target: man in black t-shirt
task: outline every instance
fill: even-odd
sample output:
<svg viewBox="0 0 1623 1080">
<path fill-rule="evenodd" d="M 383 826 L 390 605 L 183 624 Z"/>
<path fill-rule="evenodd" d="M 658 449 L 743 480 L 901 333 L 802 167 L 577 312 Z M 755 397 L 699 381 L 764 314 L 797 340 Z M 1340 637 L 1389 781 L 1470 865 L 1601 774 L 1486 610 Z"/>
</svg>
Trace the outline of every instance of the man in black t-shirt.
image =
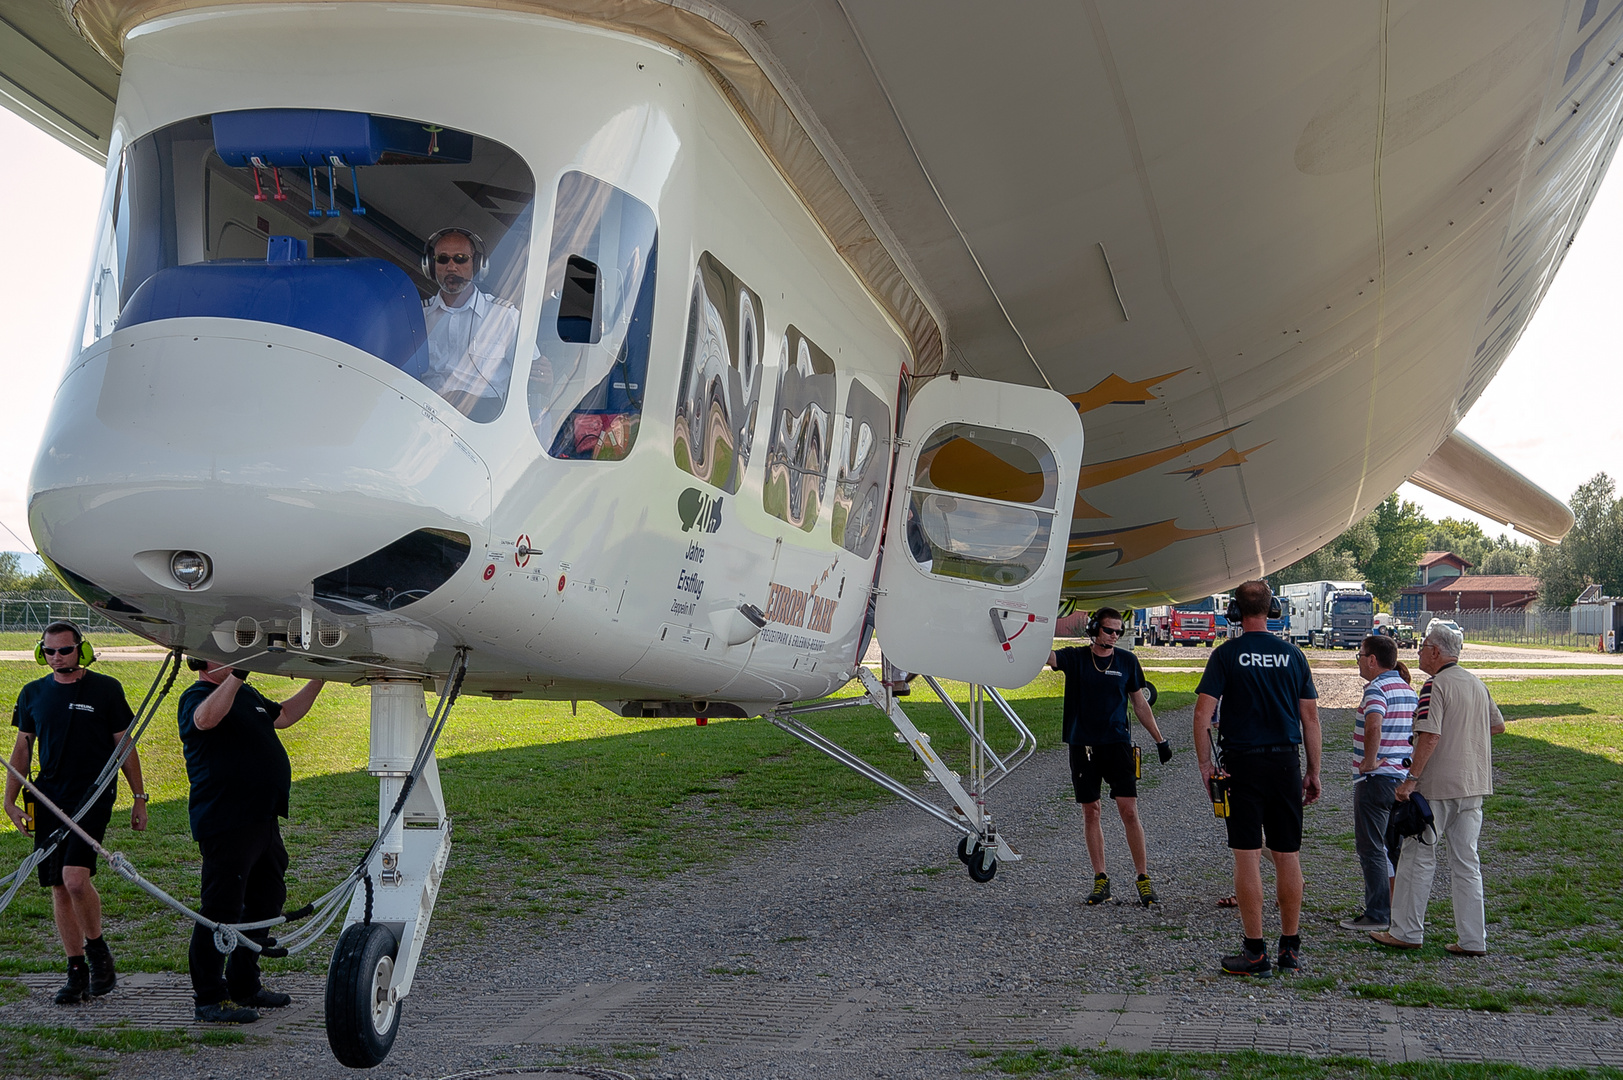
<svg viewBox="0 0 1623 1080">
<path fill-rule="evenodd" d="M 134 717 L 118 680 L 90 671 L 84 666 L 88 648 L 77 625 L 58 621 L 47 626 L 37 652 L 53 673 L 27 684 L 18 695 L 12 722 L 19 730 L 10 759 L 17 773 L 27 773 L 37 741 L 41 768 L 33 783 L 70 817 L 80 809 Z M 68 959 L 68 981 L 55 995 L 56 1004 L 71 1004 L 110 992 L 116 984 L 115 963 L 102 935 L 100 897 L 91 880 L 95 872 L 95 850 L 42 805 L 36 806 L 37 821 L 30 821 L 16 802 L 22 784 L 8 772 L 4 795 L 5 811 L 18 830 L 32 834 L 36 851 L 56 844 L 54 853 L 38 866 L 39 884 L 52 890 L 53 918 Z M 132 746 L 122 768 L 132 790 L 131 827 L 139 832 L 147 827 L 147 801 L 138 754 Z M 100 844 L 110 820 L 117 787 L 115 780 L 78 822 Z"/>
<path fill-rule="evenodd" d="M 285 702 L 273 702 L 245 683 L 249 673 L 194 658 L 187 662 L 201 677 L 182 694 L 179 704 L 179 727 L 191 786 L 189 823 L 202 853 L 200 914 L 221 923 L 255 922 L 281 915 L 286 896 L 285 875 L 289 859 L 279 831 L 278 818 L 287 816 L 292 766 L 276 732 L 303 719 L 325 683 L 313 679 Z M 214 944 L 212 931 L 194 925 L 188 956 L 198 1021 L 248 1023 L 258 1020 L 257 1008 L 287 1006 L 291 997 L 261 986 L 257 953 L 243 946 L 233 950 L 227 963 Z M 245 935 L 263 945 L 271 935 L 262 929 Z"/>
<path fill-rule="evenodd" d="M 1138 875 L 1136 884 L 1139 901 L 1146 907 L 1158 900 L 1147 872 L 1147 854 L 1144 833 L 1137 811 L 1138 762 L 1127 716 L 1128 704 L 1155 742 L 1163 765 L 1172 757 L 1171 747 L 1161 734 L 1144 692 L 1146 683 L 1136 655 L 1115 645 L 1123 629 L 1123 617 L 1115 608 L 1105 607 L 1096 611 L 1089 625 L 1093 641 L 1090 648 L 1070 647 L 1051 652 L 1048 666 L 1064 674 L 1063 737 L 1070 748 L 1070 762 L 1076 801 L 1083 806 L 1086 843 L 1095 877 L 1087 904 L 1097 905 L 1111 898 L 1105 859 L 1100 804 L 1102 784 L 1108 782 Z"/>
<path fill-rule="evenodd" d="M 1299 856 L 1303 805 L 1319 798 L 1321 740 L 1316 691 L 1305 656 L 1299 648 L 1266 631 L 1272 595 L 1266 581 L 1248 581 L 1237 588 L 1234 594 L 1243 633 L 1215 647 L 1197 689 L 1193 729 L 1202 780 L 1209 787 L 1215 768 L 1209 745 L 1211 726 L 1219 701 L 1223 710 L 1220 737 L 1223 765 L 1228 775 L 1230 810 L 1226 821 L 1229 847 L 1233 850 L 1235 891 L 1242 917 L 1245 936 L 1241 953 L 1221 959 L 1224 973 L 1265 977 L 1273 973 L 1262 937 L 1262 883 L 1260 865 L 1264 837 L 1275 862 L 1277 896 L 1281 917 L 1278 970 L 1293 973 L 1300 969 L 1299 924 L 1303 882 Z M 1299 746 L 1306 749 L 1306 773 L 1298 758 Z"/>
</svg>

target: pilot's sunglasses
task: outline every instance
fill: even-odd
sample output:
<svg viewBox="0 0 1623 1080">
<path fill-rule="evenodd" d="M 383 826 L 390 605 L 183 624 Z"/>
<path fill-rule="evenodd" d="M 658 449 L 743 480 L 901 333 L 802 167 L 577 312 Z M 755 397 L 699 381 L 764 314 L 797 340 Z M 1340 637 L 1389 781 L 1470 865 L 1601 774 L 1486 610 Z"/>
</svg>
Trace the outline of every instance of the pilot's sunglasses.
<svg viewBox="0 0 1623 1080">
<path fill-rule="evenodd" d="M 1109 634 L 1115 636 L 1119 636 L 1123 631 L 1123 627 L 1117 627 L 1099 626 L 1099 633 Z"/>
<path fill-rule="evenodd" d="M 46 656 L 61 655 L 67 655 L 79 652 L 80 646 L 72 646 L 56 648 L 41 646 L 41 653 Z"/>
<path fill-rule="evenodd" d="M 434 261 L 442 266 L 453 262 L 458 265 L 463 265 L 469 262 L 473 258 L 469 254 L 463 253 L 458 253 L 454 254 L 439 254 L 435 256 Z"/>
</svg>

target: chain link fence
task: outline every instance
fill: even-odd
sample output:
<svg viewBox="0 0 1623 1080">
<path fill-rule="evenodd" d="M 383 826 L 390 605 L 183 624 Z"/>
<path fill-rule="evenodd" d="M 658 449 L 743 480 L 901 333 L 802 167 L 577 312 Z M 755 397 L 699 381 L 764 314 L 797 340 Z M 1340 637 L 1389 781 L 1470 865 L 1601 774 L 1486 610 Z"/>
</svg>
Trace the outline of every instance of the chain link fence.
<svg viewBox="0 0 1623 1080">
<path fill-rule="evenodd" d="M 1572 615 L 1570 609 L 1552 610 L 1483 610 L 1457 611 L 1422 611 L 1415 622 L 1417 632 L 1423 636 L 1425 629 L 1433 619 L 1451 620 L 1460 626 L 1467 642 L 1494 644 L 1517 644 L 1563 646 L 1597 649 L 1598 634 L 1574 631 Z"/>
<path fill-rule="evenodd" d="M 73 621 L 87 634 L 124 631 L 103 614 L 64 589 L 30 592 L 0 592 L 0 632 L 40 632 L 53 621 Z"/>
</svg>

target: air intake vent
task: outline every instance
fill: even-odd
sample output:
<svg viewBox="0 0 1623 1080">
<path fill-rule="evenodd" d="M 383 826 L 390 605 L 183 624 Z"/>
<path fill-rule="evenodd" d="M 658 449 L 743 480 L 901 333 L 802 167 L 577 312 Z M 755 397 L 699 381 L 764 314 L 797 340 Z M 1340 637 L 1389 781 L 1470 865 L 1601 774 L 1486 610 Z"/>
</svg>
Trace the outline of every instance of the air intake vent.
<svg viewBox="0 0 1623 1080">
<path fill-rule="evenodd" d="M 355 562 L 316 579 L 314 583 L 315 597 L 331 608 L 367 612 L 396 610 L 423 599 L 450 579 L 465 562 L 471 550 L 470 538 L 465 534 L 435 529 L 422 529 L 414 532 Z"/>
<path fill-rule="evenodd" d="M 261 639 L 261 629 L 259 623 L 255 620 L 247 616 L 237 619 L 234 630 L 235 640 L 238 648 L 250 648 L 258 644 Z"/>
<path fill-rule="evenodd" d="M 315 631 L 317 639 L 322 647 L 331 649 L 339 645 L 344 639 L 346 635 L 341 627 L 317 621 Z"/>
</svg>

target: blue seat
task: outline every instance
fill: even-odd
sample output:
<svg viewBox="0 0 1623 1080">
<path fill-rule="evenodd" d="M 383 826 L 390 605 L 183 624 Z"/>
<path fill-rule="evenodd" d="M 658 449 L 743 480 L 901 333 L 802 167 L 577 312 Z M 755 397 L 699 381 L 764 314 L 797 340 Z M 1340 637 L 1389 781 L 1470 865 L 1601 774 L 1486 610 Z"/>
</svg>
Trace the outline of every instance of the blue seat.
<svg viewBox="0 0 1623 1080">
<path fill-rule="evenodd" d="M 299 259 L 273 262 L 221 261 L 163 268 L 141 284 L 125 306 L 116 326 L 119 330 L 164 319 L 202 317 L 241 319 L 294 327 L 348 343 L 408 372 L 417 373 L 425 363 L 427 335 L 419 294 L 406 273 L 390 261 L 378 259 Z"/>
</svg>

